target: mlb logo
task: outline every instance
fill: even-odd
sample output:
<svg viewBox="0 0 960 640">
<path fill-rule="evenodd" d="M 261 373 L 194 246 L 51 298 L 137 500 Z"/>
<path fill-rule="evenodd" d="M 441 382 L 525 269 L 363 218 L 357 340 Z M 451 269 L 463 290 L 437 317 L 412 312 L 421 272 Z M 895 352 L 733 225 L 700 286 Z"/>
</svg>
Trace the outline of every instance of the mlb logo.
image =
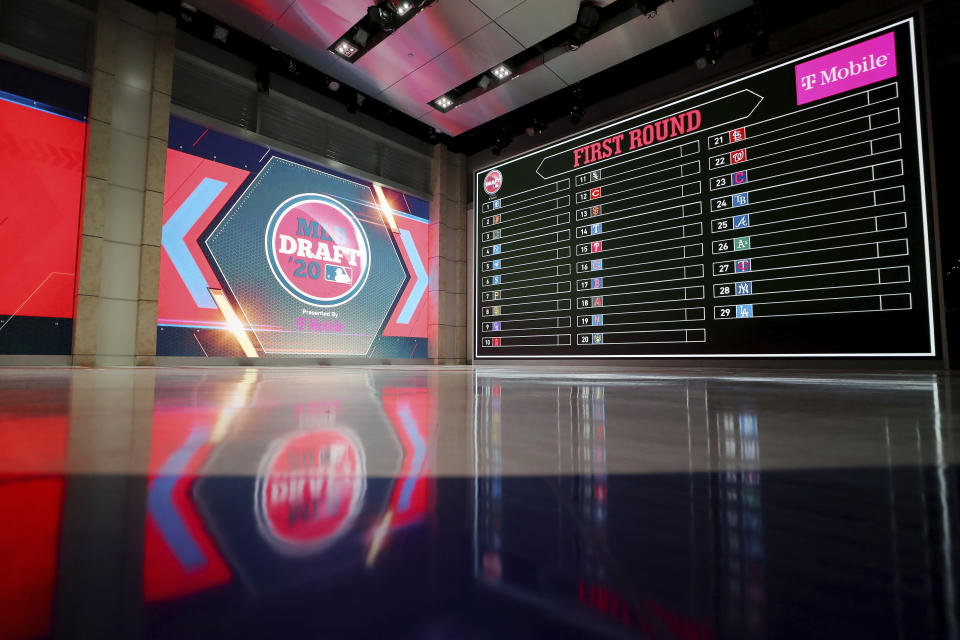
<svg viewBox="0 0 960 640">
<path fill-rule="evenodd" d="M 602 250 L 602 241 L 596 241 L 591 243 L 591 252 L 601 252 Z"/>
<path fill-rule="evenodd" d="M 492 253 L 495 254 L 500 254 L 501 250 L 501 245 L 493 245 L 492 249 Z"/>
<path fill-rule="evenodd" d="M 739 142 L 745 139 L 745 128 L 739 128 L 729 132 L 729 140 L 731 143 L 735 142 Z"/>
<path fill-rule="evenodd" d="M 592 302 L 593 302 L 592 306 L 597 307 L 603 306 L 602 305 L 602 296 L 598 297 L 593 298 Z"/>
<path fill-rule="evenodd" d="M 492 299 L 495 300 L 499 300 L 501 296 L 500 295 L 501 292 L 498 290 L 492 292 Z"/>
<path fill-rule="evenodd" d="M 492 262 L 492 269 L 495 270 L 499 270 L 501 267 L 501 262 L 500 260 L 496 260 Z"/>
<path fill-rule="evenodd" d="M 592 287 L 593 289 L 597 289 L 602 288 L 603 279 L 601 278 L 593 278 L 592 281 Z"/>
<path fill-rule="evenodd" d="M 591 171 L 590 176 L 591 176 L 591 180 L 599 180 L 601 177 L 601 171 L 599 170 L 593 170 L 595 171 Z"/>
<path fill-rule="evenodd" d="M 750 259 L 742 259 L 735 262 L 735 268 L 736 272 L 746 272 L 751 270 L 751 263 Z"/>
<path fill-rule="evenodd" d="M 740 318 L 753 318 L 753 304 L 745 304 L 743 305 L 737 305 L 737 316 Z"/>
<path fill-rule="evenodd" d="M 747 182 L 747 170 L 740 170 L 742 171 L 735 172 L 731 174 L 731 180 L 734 185 L 738 185 L 743 184 Z"/>
<path fill-rule="evenodd" d="M 346 284 L 350 284 L 353 282 L 352 275 L 352 270 L 348 267 L 344 267 L 339 265 L 329 264 L 325 264 L 324 279 L 327 281 Z"/>
<path fill-rule="evenodd" d="M 500 215 L 496 215 L 494 216 L 493 217 L 493 224 L 499 224 L 501 221 L 501 217 Z"/>
<path fill-rule="evenodd" d="M 600 215 L 601 210 L 600 206 L 594 206 L 592 207 L 591 208 L 591 217 L 595 217 Z"/>
<path fill-rule="evenodd" d="M 733 217 L 733 225 L 735 229 L 749 227 L 750 225 L 750 221 L 749 214 L 744 214 Z"/>
<path fill-rule="evenodd" d="M 592 324 L 595 326 L 602 326 L 603 324 L 603 316 L 601 315 L 593 315 L 592 318 Z"/>
<path fill-rule="evenodd" d="M 602 268 L 602 259 L 596 259 L 591 261 L 591 270 L 595 270 L 594 271 L 603 269 Z"/>
<path fill-rule="evenodd" d="M 501 283 L 501 276 L 497 275 L 499 276 L 493 276 L 492 279 L 492 284 L 495 285 L 500 285 Z"/>
<path fill-rule="evenodd" d="M 501 188 L 503 181 L 502 173 L 498 170 L 492 170 L 485 176 L 483 184 L 484 189 L 487 194 L 492 195 L 496 193 Z"/>
<path fill-rule="evenodd" d="M 501 338 L 497 337 L 498 338 L 493 338 L 492 342 L 494 347 L 500 347 L 501 345 Z"/>
<path fill-rule="evenodd" d="M 492 204 L 493 204 L 492 209 L 497 209 L 501 208 L 501 200 L 499 199 L 495 199 L 497 200 L 494 200 Z"/>
<path fill-rule="evenodd" d="M 501 322 L 497 321 L 499 322 L 493 322 L 492 325 L 492 330 L 495 331 L 500 331 L 501 329 Z"/>
<path fill-rule="evenodd" d="M 746 281 L 744 282 L 736 282 L 736 295 L 752 295 L 752 281 Z"/>
<path fill-rule="evenodd" d="M 593 344 L 603 344 L 603 335 L 601 334 L 593 334 Z"/>
<path fill-rule="evenodd" d="M 746 161 L 747 157 L 747 149 L 740 149 L 730 152 L 730 163 L 735 164 L 740 163 Z"/>
<path fill-rule="evenodd" d="M 600 187 L 597 187 L 590 190 L 589 195 L 590 199 L 595 199 L 600 198 L 602 194 L 601 189 Z"/>
</svg>

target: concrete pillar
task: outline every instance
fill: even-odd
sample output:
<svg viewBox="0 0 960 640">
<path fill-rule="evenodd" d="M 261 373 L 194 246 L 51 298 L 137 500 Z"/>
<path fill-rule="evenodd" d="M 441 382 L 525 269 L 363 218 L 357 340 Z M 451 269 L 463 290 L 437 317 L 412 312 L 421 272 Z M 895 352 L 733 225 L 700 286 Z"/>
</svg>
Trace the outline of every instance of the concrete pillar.
<svg viewBox="0 0 960 640">
<path fill-rule="evenodd" d="M 431 168 L 431 217 L 429 231 L 430 273 L 430 308 L 428 324 L 428 358 L 439 364 L 463 364 L 466 359 L 467 323 L 466 318 L 467 239 L 465 210 L 466 178 L 465 157 L 461 154 L 453 154 L 442 145 L 435 145 Z"/>
<path fill-rule="evenodd" d="M 103 0 L 98 8 L 91 90 L 85 192 L 73 346 L 73 364 L 85 366 L 153 364 L 156 347 L 156 325 L 163 190 L 174 49 L 175 19 L 164 14 L 155 14 L 123 0 Z"/>
</svg>

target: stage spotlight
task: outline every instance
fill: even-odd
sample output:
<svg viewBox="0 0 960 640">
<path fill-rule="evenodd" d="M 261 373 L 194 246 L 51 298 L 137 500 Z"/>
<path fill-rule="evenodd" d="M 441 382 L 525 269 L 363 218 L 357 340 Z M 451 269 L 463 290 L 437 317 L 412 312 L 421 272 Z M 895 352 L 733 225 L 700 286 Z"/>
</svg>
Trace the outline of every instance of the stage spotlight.
<svg viewBox="0 0 960 640">
<path fill-rule="evenodd" d="M 267 67 L 261 65 L 257 67 L 255 75 L 258 93 L 269 94 L 270 86 L 270 80 L 271 80 L 269 71 Z"/>
<path fill-rule="evenodd" d="M 375 5 L 368 7 L 367 12 L 368 17 L 371 22 L 377 25 L 386 32 L 390 33 L 400 26 L 401 22 L 400 17 L 396 12 L 391 10 L 385 5 Z"/>
<path fill-rule="evenodd" d="M 496 79 L 501 81 L 505 79 L 511 75 L 512 71 L 504 65 L 502 64 L 494 68 L 493 68 L 491 72 Z"/>
<path fill-rule="evenodd" d="M 567 45 L 568 50 L 574 51 L 578 49 L 596 29 L 599 24 L 600 18 L 600 12 L 598 7 L 589 1 L 581 2 L 578 10 L 577 19 L 570 32 Z"/>
<path fill-rule="evenodd" d="M 714 30 L 704 46 L 702 55 L 695 59 L 695 64 L 696 68 L 702 70 L 709 66 L 716 65 L 723 55 L 723 51 L 720 40 L 722 33 L 720 29 Z"/>
<path fill-rule="evenodd" d="M 495 138 L 495 143 L 493 149 L 494 155 L 499 155 L 513 140 L 513 133 L 505 123 Z"/>
</svg>

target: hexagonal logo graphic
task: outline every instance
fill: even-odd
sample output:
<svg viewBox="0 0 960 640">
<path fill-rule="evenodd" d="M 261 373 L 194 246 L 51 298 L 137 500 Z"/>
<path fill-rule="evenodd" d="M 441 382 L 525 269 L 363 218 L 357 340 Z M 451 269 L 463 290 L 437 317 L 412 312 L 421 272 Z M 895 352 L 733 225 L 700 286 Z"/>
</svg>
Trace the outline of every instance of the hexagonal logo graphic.
<svg viewBox="0 0 960 640">
<path fill-rule="evenodd" d="M 409 276 L 370 186 L 283 158 L 272 157 L 203 240 L 223 281 L 265 356 L 325 355 L 362 356 L 368 354 Z"/>
<path fill-rule="evenodd" d="M 355 215 L 339 202 L 322 194 L 300 194 L 287 200 L 276 209 L 268 222 L 265 237 L 265 249 L 268 263 L 275 278 L 294 297 L 307 304 L 317 306 L 335 306 L 351 300 L 364 285 L 369 274 L 370 250 L 367 236 Z"/>
</svg>

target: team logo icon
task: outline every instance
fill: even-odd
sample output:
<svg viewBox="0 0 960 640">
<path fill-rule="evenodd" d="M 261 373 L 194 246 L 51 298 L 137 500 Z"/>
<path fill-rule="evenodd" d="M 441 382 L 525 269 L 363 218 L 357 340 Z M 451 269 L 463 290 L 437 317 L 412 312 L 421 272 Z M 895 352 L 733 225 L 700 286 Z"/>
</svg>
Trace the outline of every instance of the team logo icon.
<svg viewBox="0 0 960 640">
<path fill-rule="evenodd" d="M 498 170 L 492 170 L 487 173 L 484 179 L 484 190 L 489 195 L 494 195 L 499 191 L 503 183 L 503 178 L 502 173 Z"/>
<path fill-rule="evenodd" d="M 327 546 L 347 531 L 361 509 L 366 486 L 366 469 L 362 446 L 349 431 L 340 429 L 322 429 L 298 433 L 275 443 L 262 461 L 256 483 L 256 516 L 260 533 L 278 551 L 289 554 L 312 553 Z"/>
<path fill-rule="evenodd" d="M 321 194 L 302 194 L 288 199 L 275 210 L 267 225 L 265 240 L 266 255 L 273 275 L 285 290 L 300 301 L 313 306 L 335 306 L 351 300 L 362 288 L 370 270 L 370 247 L 365 231 L 354 214 L 337 200 Z"/>
</svg>

